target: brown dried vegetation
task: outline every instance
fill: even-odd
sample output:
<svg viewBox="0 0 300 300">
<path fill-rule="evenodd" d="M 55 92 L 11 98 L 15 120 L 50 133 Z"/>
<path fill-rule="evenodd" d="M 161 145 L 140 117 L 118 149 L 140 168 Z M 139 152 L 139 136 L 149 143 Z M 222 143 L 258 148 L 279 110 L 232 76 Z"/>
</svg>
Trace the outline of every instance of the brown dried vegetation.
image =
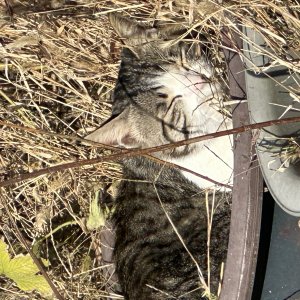
<svg viewBox="0 0 300 300">
<path fill-rule="evenodd" d="M 114 1 L 66 0 L 36 1 L 0 0 L 0 183 L 21 174 L 66 163 L 108 154 L 114 151 L 106 148 L 83 145 L 79 138 L 92 130 L 110 115 L 110 94 L 116 80 L 121 44 L 108 24 L 106 13 L 113 11 L 121 11 L 126 15 L 151 24 L 179 24 L 189 30 L 196 30 L 205 37 L 214 54 L 214 63 L 222 78 L 227 71 L 221 49 L 222 32 L 227 25 L 227 37 L 231 39 L 232 33 L 238 31 L 236 24 L 242 24 L 263 33 L 269 45 L 274 52 L 270 54 L 278 64 L 284 64 L 299 73 L 299 63 L 289 59 L 288 50 L 299 50 L 300 21 L 298 1 L 261 0 L 251 1 L 219 1 L 215 0 L 189 1 L 164 0 L 156 1 Z M 5 239 L 13 254 L 28 253 L 23 245 L 36 246 L 39 239 L 44 241 L 33 249 L 36 255 L 48 259 L 51 264 L 47 271 L 52 281 L 65 299 L 106 299 L 106 280 L 101 272 L 98 231 L 89 232 L 85 225 L 94 191 L 105 188 L 121 177 L 120 166 L 114 162 L 105 162 L 95 165 L 80 167 L 40 176 L 1 189 L 0 208 L 0 237 Z M 26 293 L 17 289 L 12 282 L 0 276 L 0 299 L 41 299 L 41 295 Z"/>
</svg>

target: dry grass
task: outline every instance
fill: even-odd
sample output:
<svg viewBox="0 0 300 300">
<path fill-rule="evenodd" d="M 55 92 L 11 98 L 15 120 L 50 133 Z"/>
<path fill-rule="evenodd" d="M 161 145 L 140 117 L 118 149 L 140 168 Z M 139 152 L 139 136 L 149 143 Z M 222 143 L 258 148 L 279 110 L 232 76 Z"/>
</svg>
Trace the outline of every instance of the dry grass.
<svg viewBox="0 0 300 300">
<path fill-rule="evenodd" d="M 283 137 L 279 138 L 274 136 L 269 137 L 265 137 L 259 144 L 259 150 L 264 151 L 271 153 L 274 158 L 278 158 L 280 160 L 281 164 L 280 168 L 277 170 L 282 172 L 291 165 L 294 165 L 300 162 L 300 142 L 299 137 L 286 137 L 288 138 Z"/>
<path fill-rule="evenodd" d="M 278 64 L 284 64 L 296 73 L 300 70 L 299 61 L 289 60 L 289 50 L 299 50 L 300 25 L 299 16 L 299 4 L 295 1 L 258 0 L 254 1 L 211 1 L 123 1 L 56 0 L 48 1 L 34 1 L 0 0 L 0 182 L 17 175 L 68 162 L 104 155 L 112 150 L 87 147 L 73 137 L 83 137 L 110 115 L 109 97 L 117 75 L 120 45 L 105 16 L 109 11 L 118 10 L 131 17 L 152 23 L 180 24 L 190 30 L 195 29 L 207 38 L 207 42 L 213 53 L 213 62 L 223 79 L 226 72 L 224 58 L 221 52 L 221 30 L 228 25 L 228 37 L 240 29 L 234 24 L 242 24 L 263 33 L 272 52 L 267 53 Z M 121 176 L 119 164 L 106 162 L 101 164 L 67 170 L 38 177 L 1 189 L 0 214 L 0 235 L 11 246 L 10 251 L 15 254 L 26 252 L 6 211 L 10 211 L 16 225 L 29 245 L 33 245 L 38 239 L 48 236 L 35 254 L 48 258 L 52 262 L 48 272 L 51 279 L 66 299 L 105 299 L 105 279 L 99 270 L 98 231 L 88 232 L 85 225 L 94 191 L 108 185 Z M 22 292 L 4 278 L 0 278 L 0 299 L 40 299 L 39 295 Z M 296 96 L 298 91 L 290 91 Z M 55 233 L 51 234 L 56 228 L 60 228 Z"/>
</svg>

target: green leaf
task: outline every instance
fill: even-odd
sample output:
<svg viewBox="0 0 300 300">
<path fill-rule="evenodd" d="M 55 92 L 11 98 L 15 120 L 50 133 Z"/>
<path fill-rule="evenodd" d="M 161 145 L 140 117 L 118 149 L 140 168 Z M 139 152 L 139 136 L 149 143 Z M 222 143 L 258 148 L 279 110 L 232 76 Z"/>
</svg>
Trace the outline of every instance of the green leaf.
<svg viewBox="0 0 300 300">
<path fill-rule="evenodd" d="M 86 225 L 87 229 L 91 231 L 92 230 L 97 229 L 100 227 L 105 225 L 105 221 L 106 217 L 99 205 L 99 191 L 97 191 L 95 196 L 92 200 L 90 204 L 90 212 Z"/>
<path fill-rule="evenodd" d="M 81 268 L 81 272 L 86 272 L 91 269 L 93 262 L 91 257 L 88 254 L 83 258 Z"/>
<path fill-rule="evenodd" d="M 10 259 L 7 249 L 7 245 L 2 241 L 0 239 L 0 274 L 3 274 L 7 277 L 14 281 L 21 290 L 26 291 L 31 291 L 36 290 L 44 296 L 48 296 L 52 294 L 52 290 L 45 279 L 42 275 L 35 275 L 39 270 L 30 255 L 20 255 Z"/>
<path fill-rule="evenodd" d="M 6 276 L 14 280 L 14 278 L 22 277 L 27 275 L 36 274 L 39 270 L 36 265 L 35 263 L 34 265 L 32 258 L 28 255 L 20 255 L 20 256 L 13 258 L 7 266 L 4 272 Z"/>
<path fill-rule="evenodd" d="M 41 275 L 28 274 L 27 276 L 23 276 L 14 274 L 14 278 L 12 278 L 16 283 L 19 288 L 24 291 L 29 291 L 36 290 L 45 296 L 49 295 L 53 292 L 52 291 L 50 287 L 44 277 Z"/>
<path fill-rule="evenodd" d="M 8 266 L 10 259 L 7 249 L 8 248 L 6 244 L 1 240 L 0 241 L 0 274 L 4 274 L 4 271 L 7 266 Z"/>
</svg>

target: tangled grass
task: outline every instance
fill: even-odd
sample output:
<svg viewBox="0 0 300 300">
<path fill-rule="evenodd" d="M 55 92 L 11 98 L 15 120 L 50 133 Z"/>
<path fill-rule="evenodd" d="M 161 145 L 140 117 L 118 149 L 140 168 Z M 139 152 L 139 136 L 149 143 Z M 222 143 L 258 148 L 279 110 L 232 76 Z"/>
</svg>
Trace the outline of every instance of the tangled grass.
<svg viewBox="0 0 300 300">
<path fill-rule="evenodd" d="M 262 0 L 222 1 L 212 0 L 194 1 L 159 0 L 155 1 L 115 0 L 111 1 L 69 0 L 34 1 L 0 0 L 0 183 L 19 175 L 58 165 L 108 154 L 115 151 L 104 147 L 92 147 L 82 143 L 80 139 L 95 128 L 110 115 L 110 97 L 117 75 L 121 43 L 109 25 L 106 16 L 107 12 L 118 11 L 128 16 L 154 25 L 163 24 L 179 25 L 186 28 L 186 34 L 195 29 L 204 37 L 212 53 L 213 63 L 226 84 L 226 62 L 221 50 L 225 47 L 222 41 L 224 35 L 231 41 L 235 32 L 241 33 L 243 38 L 248 39 L 240 30 L 239 24 L 263 33 L 268 47 L 256 50 L 272 58 L 274 64 L 284 65 L 293 72 L 300 72 L 299 59 L 291 59 L 289 53 L 299 51 L 300 26 L 298 1 Z M 47 271 L 52 281 L 65 299 L 107 299 L 107 279 L 101 269 L 101 253 L 99 249 L 99 230 L 89 231 L 86 225 L 90 204 L 94 197 L 94 190 L 105 189 L 122 177 L 119 165 L 114 162 L 104 162 L 99 164 L 65 170 L 36 177 L 1 188 L 0 209 L 0 235 L 9 245 L 12 254 L 27 253 L 24 242 L 31 246 L 37 256 L 47 258 L 51 263 Z M 40 294 L 21 291 L 10 281 L 0 276 L 0 299 L 42 299 Z M 289 90 L 296 98 L 300 91 Z M 242 53 L 232 44 L 233 51 L 237 51 L 246 60 Z M 121 296 L 109 296 L 117 300 Z"/>
</svg>

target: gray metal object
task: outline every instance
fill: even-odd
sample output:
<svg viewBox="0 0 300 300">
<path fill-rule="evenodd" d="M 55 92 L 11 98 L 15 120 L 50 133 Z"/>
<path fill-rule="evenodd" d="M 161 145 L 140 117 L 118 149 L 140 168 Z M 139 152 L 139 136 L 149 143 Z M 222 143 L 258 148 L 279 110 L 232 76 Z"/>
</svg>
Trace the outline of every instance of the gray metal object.
<svg viewBox="0 0 300 300">
<path fill-rule="evenodd" d="M 300 229 L 298 223 L 298 218 L 287 214 L 277 205 L 275 206 L 271 241 L 267 266 L 267 270 L 264 282 L 263 292 L 262 290 L 261 300 L 300 300 L 300 278 L 299 274 L 300 270 Z"/>
<path fill-rule="evenodd" d="M 272 50 L 267 47 L 262 36 L 249 28 L 243 31 L 249 39 L 248 43 L 244 41 L 244 53 L 247 57 L 246 62 L 247 67 L 246 76 L 246 82 L 248 103 L 250 111 L 251 122 L 254 123 L 283 118 L 300 116 L 300 102 L 298 102 L 290 95 L 289 90 L 299 91 L 300 76 L 282 65 L 272 66 L 272 59 L 267 55 L 257 54 L 258 50 L 257 45 L 265 50 L 266 54 L 269 52 L 272 54 Z M 300 216 L 300 164 L 291 165 L 282 172 L 279 171 L 283 163 L 278 156 L 274 157 L 272 153 L 264 151 L 258 146 L 259 151 L 257 151 L 259 161 L 265 181 L 274 199 L 280 207 L 290 214 L 296 216 Z M 272 136 L 273 142 L 276 137 L 293 136 L 291 135 L 300 136 L 300 123 L 268 127 L 261 131 L 258 140 L 269 141 Z M 293 52 L 290 59 L 297 57 L 297 53 Z M 260 69 L 256 67 L 263 67 L 263 73 L 259 73 Z"/>
</svg>

